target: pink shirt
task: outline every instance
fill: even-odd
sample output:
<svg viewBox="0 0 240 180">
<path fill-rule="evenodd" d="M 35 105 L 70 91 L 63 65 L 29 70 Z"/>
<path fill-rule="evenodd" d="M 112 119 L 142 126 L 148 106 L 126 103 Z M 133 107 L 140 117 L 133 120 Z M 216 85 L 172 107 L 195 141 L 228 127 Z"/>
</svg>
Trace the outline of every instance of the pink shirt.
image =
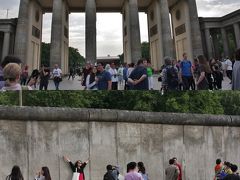
<svg viewBox="0 0 240 180">
<path fill-rule="evenodd" d="M 126 174 L 124 180 L 143 180 L 142 176 L 140 176 L 142 175 L 136 172 L 130 172 Z"/>
</svg>

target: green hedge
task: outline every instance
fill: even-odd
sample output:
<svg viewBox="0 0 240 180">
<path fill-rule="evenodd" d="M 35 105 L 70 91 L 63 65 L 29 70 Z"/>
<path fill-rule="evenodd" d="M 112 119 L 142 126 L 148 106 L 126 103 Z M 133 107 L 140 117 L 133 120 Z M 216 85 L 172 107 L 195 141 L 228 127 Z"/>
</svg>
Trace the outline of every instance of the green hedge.
<svg viewBox="0 0 240 180">
<path fill-rule="evenodd" d="M 236 91 L 216 91 L 212 92 L 206 91 L 197 91 L 175 92 L 171 92 L 163 95 L 158 91 L 23 91 L 23 106 L 63 107 L 88 108 L 99 108 L 110 109 L 131 110 L 146 111 L 161 112 L 168 112 L 189 113 L 212 114 L 240 115 L 240 92 Z M 0 94 L 0 105 L 19 105 L 19 99 L 18 92 L 5 92 Z"/>
</svg>

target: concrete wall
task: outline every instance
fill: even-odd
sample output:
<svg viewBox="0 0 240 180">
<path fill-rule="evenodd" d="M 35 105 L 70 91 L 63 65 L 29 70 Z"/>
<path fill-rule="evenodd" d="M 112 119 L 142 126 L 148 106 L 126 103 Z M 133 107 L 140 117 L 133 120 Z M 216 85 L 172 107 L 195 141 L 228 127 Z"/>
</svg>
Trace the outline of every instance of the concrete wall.
<svg viewBox="0 0 240 180">
<path fill-rule="evenodd" d="M 121 166 L 121 174 L 126 173 L 126 164 L 131 161 L 143 161 L 151 180 L 164 180 L 164 170 L 168 164 L 168 159 L 177 156 L 183 167 L 183 175 L 185 180 L 207 180 L 212 179 L 214 174 L 213 169 L 216 158 L 220 158 L 239 164 L 240 154 L 240 116 L 218 116 L 187 114 L 159 113 L 138 112 L 107 110 L 56 108 L 28 107 L 0 107 L 0 178 L 3 179 L 10 173 L 12 166 L 16 164 L 21 166 L 25 180 L 32 180 L 36 172 L 43 166 L 49 166 L 53 180 L 70 180 L 72 174 L 67 164 L 63 161 L 62 156 L 67 154 L 73 162 L 78 159 L 85 160 L 90 156 L 90 164 L 85 168 L 86 180 L 101 180 L 107 164 L 116 164 Z"/>
</svg>

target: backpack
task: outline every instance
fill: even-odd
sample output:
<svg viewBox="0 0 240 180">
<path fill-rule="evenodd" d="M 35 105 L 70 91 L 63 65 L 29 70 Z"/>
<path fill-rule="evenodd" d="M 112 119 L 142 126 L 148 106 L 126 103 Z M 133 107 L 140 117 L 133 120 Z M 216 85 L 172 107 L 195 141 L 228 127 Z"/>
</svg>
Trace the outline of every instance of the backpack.
<svg viewBox="0 0 240 180">
<path fill-rule="evenodd" d="M 115 180 L 111 173 L 112 172 L 106 172 L 103 178 L 103 180 Z"/>
<path fill-rule="evenodd" d="M 177 90 L 178 86 L 178 73 L 176 69 L 172 66 L 166 69 L 167 75 L 167 79 L 168 89 L 173 90 Z"/>
</svg>

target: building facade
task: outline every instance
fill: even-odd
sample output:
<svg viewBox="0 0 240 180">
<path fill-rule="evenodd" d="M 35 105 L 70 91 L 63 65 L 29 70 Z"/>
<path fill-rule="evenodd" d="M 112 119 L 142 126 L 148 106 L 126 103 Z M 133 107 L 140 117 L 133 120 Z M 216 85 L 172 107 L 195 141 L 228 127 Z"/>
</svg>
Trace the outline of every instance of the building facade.
<svg viewBox="0 0 240 180">
<path fill-rule="evenodd" d="M 86 17 L 85 35 L 86 41 L 86 61 L 96 62 L 96 12 L 118 12 L 122 14 L 123 20 L 122 29 L 123 27 L 123 44 L 124 60 L 128 63 L 132 62 L 136 63 L 141 57 L 141 43 L 139 21 L 139 12 L 146 12 L 148 19 L 148 23 L 150 50 L 152 64 L 155 69 L 160 69 L 163 63 L 164 56 L 171 56 L 181 60 L 183 52 L 187 52 L 190 59 L 195 56 L 203 53 L 201 34 L 199 25 L 197 9 L 195 0 L 105 0 L 45 0 L 41 1 L 37 0 L 20 0 L 19 14 L 15 40 L 14 54 L 20 57 L 24 63 L 29 65 L 30 70 L 40 67 L 40 53 L 42 37 L 42 21 L 44 12 L 52 12 L 51 46 L 50 55 L 50 65 L 59 64 L 64 73 L 67 73 L 68 69 L 69 26 L 69 13 L 74 12 L 86 12 Z"/>
<path fill-rule="evenodd" d="M 240 9 L 238 10 L 233 12 L 229 14 L 222 17 L 216 18 L 217 17 L 203 18 L 199 18 L 201 29 L 202 38 L 203 44 L 204 55 L 209 58 L 215 57 L 218 58 L 233 57 L 233 55 L 236 49 L 240 47 Z"/>
</svg>

